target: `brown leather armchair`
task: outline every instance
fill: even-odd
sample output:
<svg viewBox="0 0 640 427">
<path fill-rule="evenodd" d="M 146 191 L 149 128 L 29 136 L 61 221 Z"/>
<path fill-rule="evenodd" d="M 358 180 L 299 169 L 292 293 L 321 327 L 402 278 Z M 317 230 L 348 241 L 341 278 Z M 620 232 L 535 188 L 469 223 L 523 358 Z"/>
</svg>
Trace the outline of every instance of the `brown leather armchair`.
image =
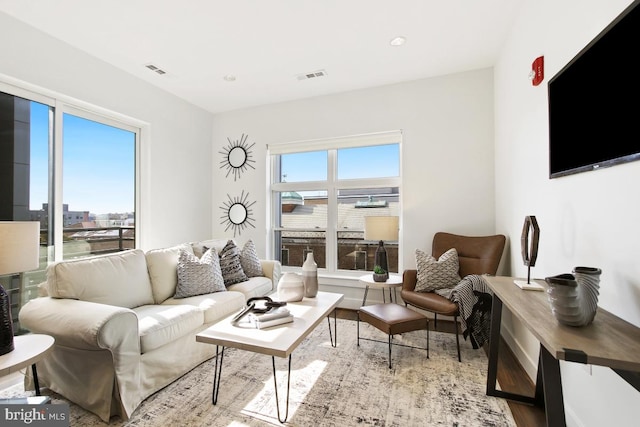
<svg viewBox="0 0 640 427">
<path fill-rule="evenodd" d="M 459 274 L 461 278 L 471 274 L 496 274 L 504 248 L 506 239 L 504 235 L 478 236 L 465 236 L 442 232 L 438 232 L 434 236 L 432 247 L 432 256 L 437 259 L 446 251 L 452 248 L 457 249 L 459 261 Z M 422 310 L 434 313 L 434 328 L 437 324 L 437 314 L 453 316 L 456 329 L 456 340 L 458 356 L 458 360 L 461 361 L 460 351 L 458 322 L 459 310 L 458 304 L 433 292 L 416 292 L 417 270 L 405 270 L 403 274 L 403 284 L 401 294 L 406 306 L 410 305 Z"/>
</svg>

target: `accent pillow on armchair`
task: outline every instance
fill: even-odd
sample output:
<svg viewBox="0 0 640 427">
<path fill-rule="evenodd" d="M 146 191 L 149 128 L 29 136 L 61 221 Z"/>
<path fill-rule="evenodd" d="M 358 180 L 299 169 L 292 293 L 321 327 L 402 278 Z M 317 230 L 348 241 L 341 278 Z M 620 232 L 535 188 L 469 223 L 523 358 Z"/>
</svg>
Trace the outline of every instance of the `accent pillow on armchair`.
<svg viewBox="0 0 640 427">
<path fill-rule="evenodd" d="M 452 288 L 459 283 L 461 279 L 458 273 L 459 269 L 459 263 L 457 250 L 454 247 L 443 253 L 437 261 L 432 255 L 426 253 L 420 249 L 416 249 L 417 280 L 416 282 L 415 291 L 420 292 L 432 292 L 439 289 Z"/>
</svg>

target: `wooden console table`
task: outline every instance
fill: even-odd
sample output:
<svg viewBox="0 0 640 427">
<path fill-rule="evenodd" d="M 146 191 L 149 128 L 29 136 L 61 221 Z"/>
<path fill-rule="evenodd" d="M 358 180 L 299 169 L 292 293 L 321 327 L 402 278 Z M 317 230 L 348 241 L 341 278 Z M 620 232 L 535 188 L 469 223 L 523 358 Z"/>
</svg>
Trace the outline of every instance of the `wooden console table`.
<svg viewBox="0 0 640 427">
<path fill-rule="evenodd" d="M 640 329 L 599 307 L 592 325 L 581 327 L 573 327 L 560 324 L 553 315 L 545 292 L 522 290 L 513 283 L 514 277 L 496 276 L 484 276 L 493 294 L 488 372 L 487 377 L 487 395 L 504 398 L 545 407 L 547 426 L 566 426 L 559 360 L 610 367 L 624 377 L 623 373 L 640 372 Z M 525 396 L 496 389 L 496 382 L 502 308 L 503 304 L 522 322 L 540 343 L 540 349 L 535 392 L 535 396 Z M 544 281 L 536 280 L 546 291 L 547 286 Z"/>
</svg>

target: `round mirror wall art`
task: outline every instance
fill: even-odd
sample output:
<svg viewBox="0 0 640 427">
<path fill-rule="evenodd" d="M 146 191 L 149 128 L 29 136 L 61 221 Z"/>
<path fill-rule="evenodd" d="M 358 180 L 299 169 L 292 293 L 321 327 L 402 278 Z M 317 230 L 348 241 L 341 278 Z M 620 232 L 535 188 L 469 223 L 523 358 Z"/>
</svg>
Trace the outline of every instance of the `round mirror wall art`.
<svg viewBox="0 0 640 427">
<path fill-rule="evenodd" d="M 240 178 L 242 173 L 244 173 L 249 167 L 255 170 L 255 167 L 251 164 L 256 162 L 252 158 L 252 148 L 256 143 L 248 144 L 247 140 L 249 135 L 242 134 L 241 138 L 233 141 L 228 138 L 228 145 L 222 149 L 219 153 L 223 155 L 223 159 L 221 162 L 221 169 L 227 169 L 226 178 L 233 172 L 234 181 Z"/>
<path fill-rule="evenodd" d="M 221 224 L 226 225 L 225 232 L 232 228 L 233 230 L 234 238 L 240 235 L 245 228 L 249 226 L 255 228 L 254 222 L 255 220 L 252 216 L 252 211 L 251 207 L 256 203 L 255 201 L 251 202 L 248 201 L 249 194 L 242 191 L 240 196 L 231 197 L 228 193 L 228 200 L 219 208 L 223 210 L 223 212 Z"/>
</svg>

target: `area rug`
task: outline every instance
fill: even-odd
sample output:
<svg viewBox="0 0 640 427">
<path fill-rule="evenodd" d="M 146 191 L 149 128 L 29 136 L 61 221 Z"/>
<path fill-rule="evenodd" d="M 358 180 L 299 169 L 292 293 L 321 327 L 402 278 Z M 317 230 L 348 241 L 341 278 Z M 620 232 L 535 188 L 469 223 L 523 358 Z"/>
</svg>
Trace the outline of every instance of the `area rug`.
<svg viewBox="0 0 640 427">
<path fill-rule="evenodd" d="M 337 319 L 337 347 L 332 347 L 327 322 L 321 323 L 293 353 L 287 426 L 516 426 L 507 401 L 486 395 L 487 358 L 483 350 L 474 350 L 468 342 L 461 342 L 462 362 L 457 361 L 455 337 L 450 334 L 431 332 L 429 359 L 425 350 L 399 346 L 392 347 L 392 369 L 389 368 L 386 335 L 365 323 L 360 322 L 360 335 L 383 342 L 361 340 L 358 347 L 356 340 L 356 321 Z M 117 426 L 259 426 L 280 425 L 277 414 L 271 357 L 235 349 L 226 349 L 217 406 L 212 405 L 212 394 L 214 359 L 209 360 L 143 402 L 128 421 L 115 416 L 108 425 Z M 96 416 L 70 403 L 70 426 L 99 426 L 106 425 Z M 281 416 L 285 413 L 287 359 L 276 358 Z M 393 343 L 422 347 L 427 343 L 425 330 L 395 336 Z M 0 393 L 0 398 L 25 393 L 21 386 L 15 386 Z M 50 393 L 53 403 L 67 402 L 63 397 Z"/>
</svg>

